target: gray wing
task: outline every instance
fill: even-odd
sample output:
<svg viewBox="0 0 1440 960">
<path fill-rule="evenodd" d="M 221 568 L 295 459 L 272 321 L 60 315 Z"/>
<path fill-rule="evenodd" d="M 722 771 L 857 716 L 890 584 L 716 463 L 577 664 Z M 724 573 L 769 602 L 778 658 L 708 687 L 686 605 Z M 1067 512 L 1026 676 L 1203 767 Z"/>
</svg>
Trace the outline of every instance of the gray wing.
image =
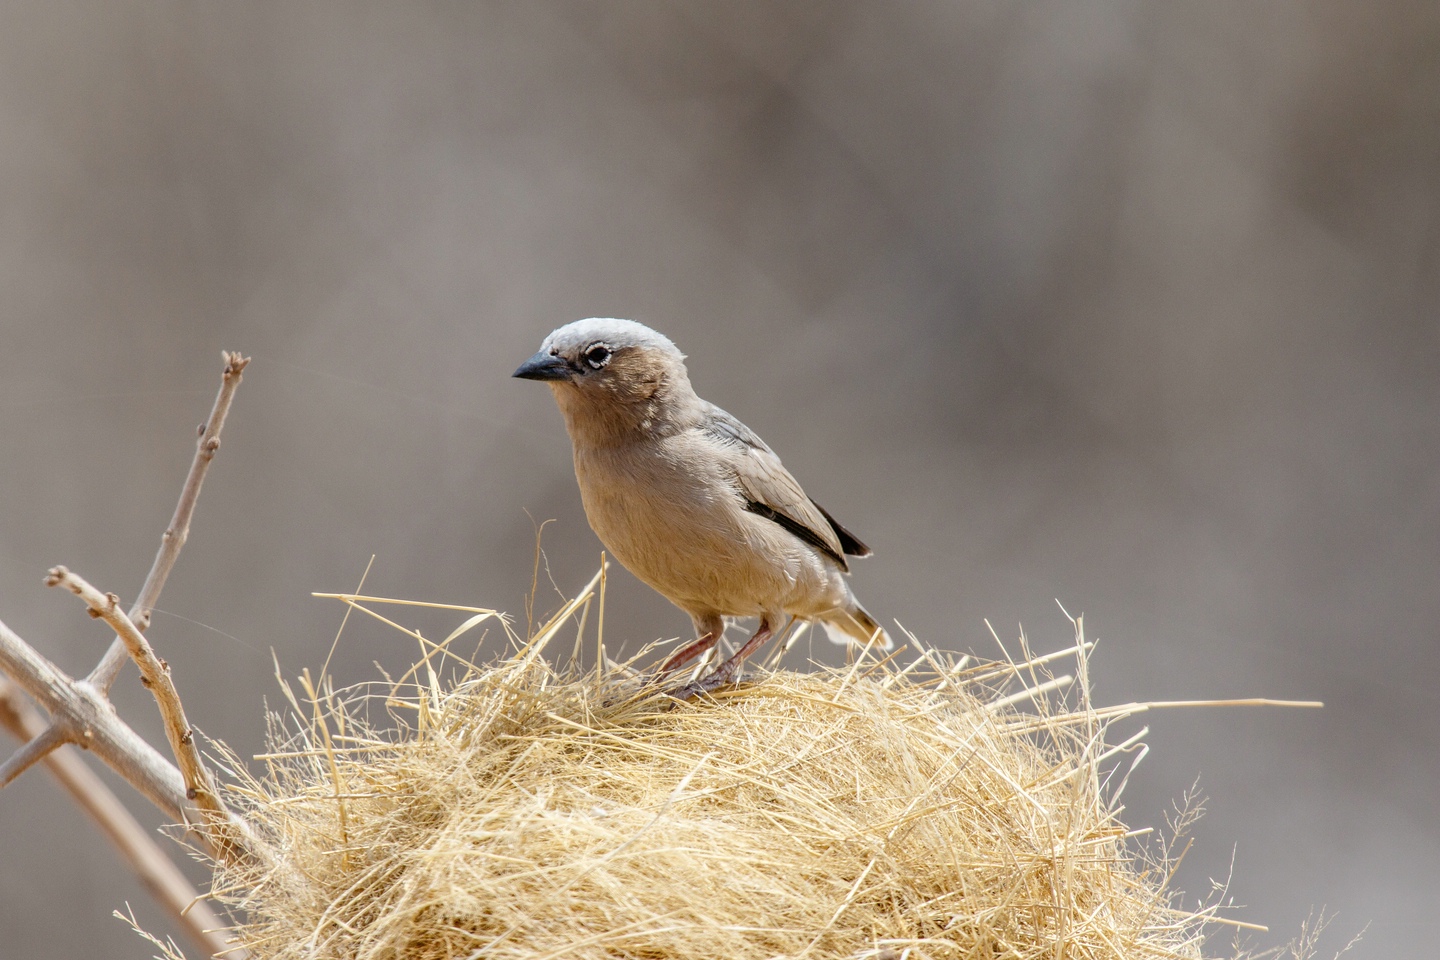
<svg viewBox="0 0 1440 960">
<path fill-rule="evenodd" d="M 707 415 L 703 428 L 709 436 L 735 449 L 740 455 L 735 458 L 736 479 L 747 502 L 746 508 L 779 524 L 805 542 L 828 555 L 848 572 L 845 554 L 868 556 L 870 549 L 832 519 L 826 511 L 808 497 L 795 479 L 783 466 L 779 458 L 758 435 L 736 418 L 720 408 L 707 402 Z"/>
</svg>

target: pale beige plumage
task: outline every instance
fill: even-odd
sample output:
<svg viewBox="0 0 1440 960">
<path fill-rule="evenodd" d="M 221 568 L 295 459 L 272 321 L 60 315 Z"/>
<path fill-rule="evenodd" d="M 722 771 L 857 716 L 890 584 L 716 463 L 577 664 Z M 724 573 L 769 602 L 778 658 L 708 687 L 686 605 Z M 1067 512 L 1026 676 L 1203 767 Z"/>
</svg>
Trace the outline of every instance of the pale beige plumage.
<svg viewBox="0 0 1440 960">
<path fill-rule="evenodd" d="M 551 386 L 571 437 L 577 478 L 588 520 L 604 544 L 625 567 L 692 617 L 698 639 L 671 657 L 664 669 L 672 669 L 704 652 L 720 638 L 725 617 L 760 617 L 758 632 L 727 662 L 685 695 L 733 681 L 742 662 L 789 616 L 823 623 L 832 640 L 890 647 L 890 637 L 856 601 L 848 585 L 846 555 L 868 556 L 870 550 L 807 496 L 771 449 L 739 420 L 693 393 L 682 355 L 668 338 L 634 321 L 596 318 L 574 322 L 553 331 L 514 376 L 545 381 Z"/>
</svg>

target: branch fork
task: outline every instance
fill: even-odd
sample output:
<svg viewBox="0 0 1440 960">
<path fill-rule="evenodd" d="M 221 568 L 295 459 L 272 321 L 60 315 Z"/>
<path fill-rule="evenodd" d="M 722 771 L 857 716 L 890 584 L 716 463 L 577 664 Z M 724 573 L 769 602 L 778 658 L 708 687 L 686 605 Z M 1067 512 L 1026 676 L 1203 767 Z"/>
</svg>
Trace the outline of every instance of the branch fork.
<svg viewBox="0 0 1440 960">
<path fill-rule="evenodd" d="M 70 677 L 0 621 L 0 669 L 50 713 L 48 725 L 19 698 L 13 686 L 0 676 L 0 724 L 27 740 L 0 768 L 0 788 L 43 759 L 113 839 L 145 881 L 176 912 L 182 925 L 211 952 L 243 957 L 243 952 L 227 947 L 216 931 L 217 917 L 195 895 L 179 872 L 95 776 L 71 754 L 50 756 L 59 747 L 69 743 L 91 751 L 157 806 L 171 821 L 196 825 L 198 837 L 217 860 L 267 863 L 273 858 L 247 822 L 227 810 L 205 765 L 166 662 L 156 655 L 144 634 L 156 602 L 186 540 L 205 474 L 220 447 L 220 433 L 249 357 L 225 351 L 221 385 L 207 421 L 199 426 L 195 453 L 174 513 L 136 601 L 127 613 L 114 593 L 103 593 L 61 565 L 51 569 L 45 581 L 48 586 L 62 586 L 83 599 L 92 617 L 104 620 L 116 636 L 97 666 L 83 680 Z M 118 717 L 107 694 L 127 658 L 136 661 L 143 683 L 156 699 L 178 767 L 163 757 Z"/>
<path fill-rule="evenodd" d="M 222 822 L 226 813 L 194 741 L 194 737 L 167 663 L 156 656 L 148 641 L 119 605 L 119 598 L 113 593 L 104 594 L 63 566 L 56 566 L 50 570 L 45 580 L 47 586 L 63 586 L 87 603 L 91 616 L 104 620 L 115 632 L 140 670 L 142 682 L 152 693 L 160 710 L 172 751 L 178 761 L 185 788 L 184 797 L 195 803 L 212 821 Z"/>
</svg>

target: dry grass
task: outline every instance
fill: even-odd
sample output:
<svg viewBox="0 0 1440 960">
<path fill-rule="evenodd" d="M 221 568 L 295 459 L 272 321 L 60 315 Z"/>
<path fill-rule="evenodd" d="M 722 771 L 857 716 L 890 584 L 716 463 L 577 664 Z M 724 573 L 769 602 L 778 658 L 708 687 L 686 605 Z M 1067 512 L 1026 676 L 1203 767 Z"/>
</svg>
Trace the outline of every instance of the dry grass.
<svg viewBox="0 0 1440 960">
<path fill-rule="evenodd" d="M 1135 742 L 1107 745 L 1108 724 L 1147 705 L 1097 710 L 1088 702 L 1085 642 L 1057 655 L 994 663 L 948 662 L 912 643 L 899 658 L 813 673 L 776 672 L 710 700 L 680 704 L 646 687 L 627 665 L 561 671 L 540 655 L 561 627 L 588 608 L 589 590 L 507 659 L 443 684 L 436 672 L 449 651 L 434 643 L 412 676 L 380 690 L 290 693 L 295 716 L 277 725 L 265 772 L 238 790 L 244 808 L 281 853 L 269 872 L 221 874 L 216 883 L 250 920 L 239 939 L 261 958 L 756 958 L 1198 958 L 1217 909 L 1178 910 L 1165 886 L 1170 867 L 1164 843 L 1143 847 L 1117 818 L 1120 783 L 1138 749 Z M 367 706 L 382 700 L 403 723 L 366 724 Z M 1047 672 L 1058 662 L 1076 666 L 1077 682 Z M 475 610 L 465 629 L 494 615 Z"/>
</svg>

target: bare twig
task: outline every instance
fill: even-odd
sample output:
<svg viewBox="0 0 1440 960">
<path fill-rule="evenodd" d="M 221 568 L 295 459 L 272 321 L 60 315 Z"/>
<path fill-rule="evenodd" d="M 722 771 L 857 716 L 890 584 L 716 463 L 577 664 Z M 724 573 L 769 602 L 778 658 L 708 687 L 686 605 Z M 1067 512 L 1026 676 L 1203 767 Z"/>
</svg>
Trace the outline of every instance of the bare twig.
<svg viewBox="0 0 1440 960">
<path fill-rule="evenodd" d="M 51 727 L 62 731 L 61 740 L 87 748 L 130 783 L 174 822 L 184 822 L 185 785 L 179 770 L 119 719 L 106 697 L 90 683 L 70 678 L 0 621 L 0 667 L 51 715 Z M 33 763 L 40 756 L 24 747 L 19 753 Z M 16 776 L 23 767 L 12 771 Z"/>
<path fill-rule="evenodd" d="M 201 761 L 163 661 L 158 660 L 140 635 L 186 540 L 205 474 L 219 447 L 221 429 L 249 358 L 225 351 L 221 384 L 208 419 L 199 429 L 196 451 L 173 516 L 136 602 L 127 618 L 110 597 L 102 597 L 118 636 L 86 680 L 74 680 L 0 622 L 0 668 L 51 714 L 46 726 L 10 685 L 0 678 L 0 722 L 27 741 L 0 769 L 0 788 L 41 758 L 118 846 L 159 900 L 172 909 L 180 923 L 198 935 L 211 952 L 224 944 L 203 932 L 220 928 L 219 920 L 205 903 L 199 901 L 181 875 L 107 789 L 74 754 L 52 752 L 67 742 L 90 750 L 151 801 L 173 822 L 189 822 L 187 814 L 198 805 L 207 827 L 198 834 L 216 858 L 269 860 L 269 852 L 254 836 L 249 824 L 225 810 Z M 183 773 L 120 720 L 106 695 L 132 647 L 145 666 L 141 677 L 157 694 Z M 57 569 L 55 581 L 83 593 Z M 169 693 L 159 693 L 155 677 L 157 665 Z"/>
<path fill-rule="evenodd" d="M 129 613 L 129 619 L 143 631 L 149 624 L 152 610 L 188 536 L 190 524 L 207 469 L 220 446 L 220 436 L 232 399 L 250 359 L 237 352 L 223 352 L 222 383 L 207 421 L 199 427 L 196 452 L 171 521 L 161 538 L 162 542 L 139 594 Z M 118 635 L 88 679 L 106 693 L 125 662 L 125 645 Z"/>
<path fill-rule="evenodd" d="M 22 736 L 23 746 L 12 755 L 4 764 L 0 764 L 0 786 L 7 785 L 27 769 L 66 742 L 63 730 L 58 724 L 36 730 L 26 738 Z M 9 695 L 10 687 L 9 682 L 0 677 L 0 695 Z"/>
<path fill-rule="evenodd" d="M 143 684 L 152 692 L 161 713 L 166 733 L 183 779 L 186 799 L 195 804 L 206 820 L 212 844 L 227 861 L 246 851 L 244 840 L 234 829 L 237 825 L 222 801 L 205 765 L 171 676 L 168 663 L 158 658 L 144 636 L 121 608 L 117 595 L 103 593 L 61 565 L 50 570 L 45 582 L 49 586 L 62 586 L 78 596 L 87 604 L 92 615 L 104 620 L 116 633 L 139 668 Z"/>
<path fill-rule="evenodd" d="M 91 816 L 132 867 L 155 899 L 171 911 L 195 944 L 210 956 L 224 952 L 232 960 L 242 960 L 246 952 L 227 943 L 221 932 L 226 925 L 130 812 L 104 783 L 73 751 L 57 750 L 43 760 L 79 806 Z M 47 726 L 37 710 L 26 702 L 14 685 L 0 677 L 0 724 L 22 741 L 36 742 L 46 731 L 60 728 Z"/>
<path fill-rule="evenodd" d="M 19 647 L 0 637 L 0 665 L 51 713 L 50 727 L 24 744 L 0 769 L 0 788 L 64 742 L 88 748 L 92 731 L 86 717 L 111 710 L 105 698 L 126 657 L 126 646 L 118 636 L 86 681 L 76 681 L 62 673 L 11 632 Z M 150 614 L 185 542 L 205 473 L 219 448 L 221 429 L 249 358 L 234 352 L 224 352 L 221 384 L 208 419 L 200 428 L 196 452 L 174 513 L 129 619 L 142 629 L 149 624 Z M 145 785 L 136 788 L 178 821 L 180 806 L 167 800 L 168 777 L 155 769 L 151 759 L 162 759 L 152 750 L 153 757 L 138 766 L 130 764 L 133 774 L 142 777 Z M 48 694 L 35 693 L 36 684 L 49 690 Z M 119 724 L 137 742 L 143 744 L 124 724 Z M 63 712 L 64 706 L 80 711 L 71 715 Z M 68 692 L 60 691 L 56 684 L 68 685 Z"/>
</svg>

